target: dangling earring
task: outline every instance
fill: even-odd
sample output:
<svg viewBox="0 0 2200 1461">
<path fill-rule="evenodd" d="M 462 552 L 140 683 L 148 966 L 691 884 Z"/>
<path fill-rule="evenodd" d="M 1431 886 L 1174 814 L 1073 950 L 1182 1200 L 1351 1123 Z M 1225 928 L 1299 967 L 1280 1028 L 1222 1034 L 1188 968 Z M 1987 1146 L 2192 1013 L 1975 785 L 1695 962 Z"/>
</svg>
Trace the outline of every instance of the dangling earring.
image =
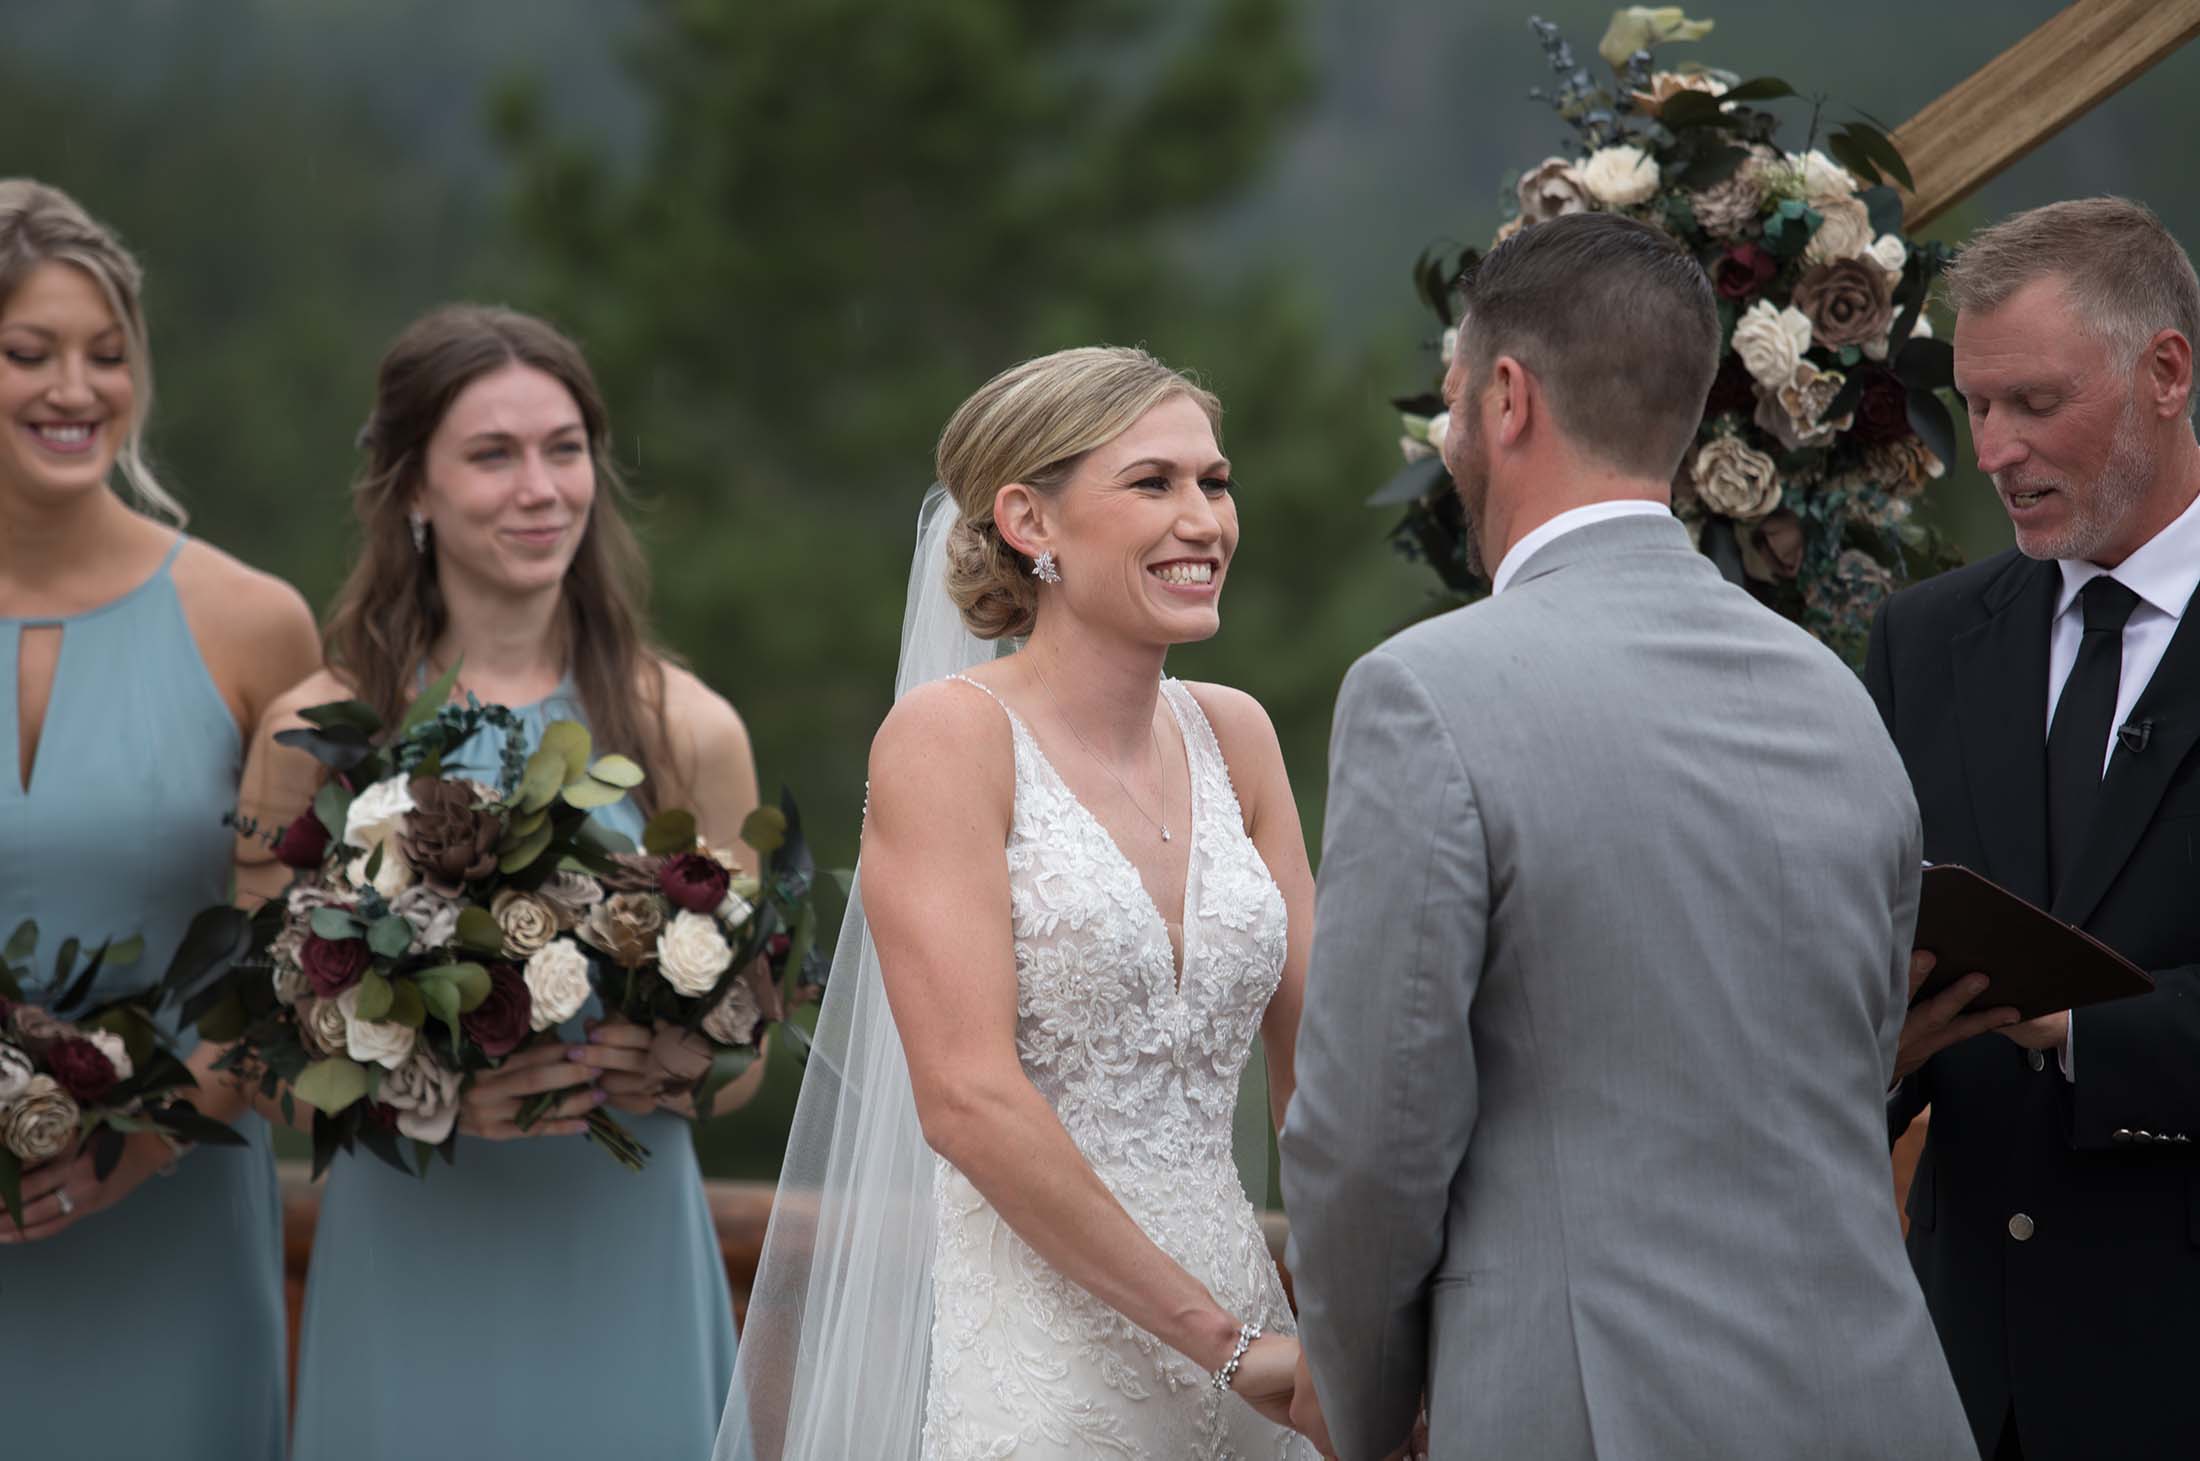
<svg viewBox="0 0 2200 1461">
<path fill-rule="evenodd" d="M 425 554 L 428 538 L 429 524 L 424 515 L 416 511 L 408 515 L 408 525 L 416 554 Z"/>
<path fill-rule="evenodd" d="M 1034 559 L 1031 570 L 1032 575 L 1044 584 L 1058 584 L 1062 581 L 1061 576 L 1056 567 L 1055 555 L 1049 550 L 1042 550 Z"/>
</svg>

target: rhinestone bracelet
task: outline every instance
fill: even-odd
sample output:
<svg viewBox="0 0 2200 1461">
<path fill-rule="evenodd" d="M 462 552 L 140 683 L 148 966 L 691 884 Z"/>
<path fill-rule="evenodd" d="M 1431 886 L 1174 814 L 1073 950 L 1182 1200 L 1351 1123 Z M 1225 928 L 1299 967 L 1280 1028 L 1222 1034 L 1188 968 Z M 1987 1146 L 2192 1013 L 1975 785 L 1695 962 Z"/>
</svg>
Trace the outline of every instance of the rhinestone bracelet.
<svg viewBox="0 0 2200 1461">
<path fill-rule="evenodd" d="M 1262 1336 L 1262 1327 L 1255 1323 L 1241 1324 L 1233 1353 L 1223 1367 L 1214 1372 L 1212 1383 L 1217 1392 L 1229 1391 L 1243 1359 L 1253 1342 Z"/>
</svg>

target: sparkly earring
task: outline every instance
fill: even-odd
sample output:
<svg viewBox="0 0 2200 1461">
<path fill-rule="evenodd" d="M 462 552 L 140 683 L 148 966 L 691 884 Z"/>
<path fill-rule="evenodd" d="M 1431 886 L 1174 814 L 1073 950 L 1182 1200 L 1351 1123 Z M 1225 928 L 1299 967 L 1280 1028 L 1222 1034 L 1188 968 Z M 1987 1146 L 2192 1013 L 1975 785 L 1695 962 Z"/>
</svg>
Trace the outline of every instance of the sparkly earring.
<svg viewBox="0 0 2200 1461">
<path fill-rule="evenodd" d="M 415 512 L 408 515 L 408 525 L 416 554 L 424 554 L 427 546 L 429 523 L 423 514 Z"/>
<path fill-rule="evenodd" d="M 1051 584 L 1058 584 L 1062 581 L 1061 576 L 1056 567 L 1055 555 L 1050 550 L 1042 550 L 1034 559 L 1031 570 L 1032 575 L 1042 583 Z"/>
</svg>

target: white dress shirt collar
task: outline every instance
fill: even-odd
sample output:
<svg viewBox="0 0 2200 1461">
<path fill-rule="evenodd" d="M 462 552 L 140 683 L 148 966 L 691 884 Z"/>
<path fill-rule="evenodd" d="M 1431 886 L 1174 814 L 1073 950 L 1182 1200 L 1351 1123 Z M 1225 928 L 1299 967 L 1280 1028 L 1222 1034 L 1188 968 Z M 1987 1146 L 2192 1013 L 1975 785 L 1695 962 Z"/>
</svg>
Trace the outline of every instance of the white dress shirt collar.
<svg viewBox="0 0 2200 1461">
<path fill-rule="evenodd" d="M 2179 620 L 2200 584 L 2200 496 L 2175 519 L 2111 570 L 2084 560 L 2057 560 L 2063 582 L 2056 615 L 2068 612 L 2087 583 L 2104 572 L 2134 592 L 2147 605 L 2174 620 Z"/>
<path fill-rule="evenodd" d="M 1504 555 L 1491 581 L 1492 597 L 1502 592 L 1536 552 L 1563 535 L 1595 523 L 1631 516 L 1671 516 L 1667 504 L 1643 499 L 1626 499 L 1597 502 L 1565 511 L 1542 523 L 1522 538 Z"/>
</svg>

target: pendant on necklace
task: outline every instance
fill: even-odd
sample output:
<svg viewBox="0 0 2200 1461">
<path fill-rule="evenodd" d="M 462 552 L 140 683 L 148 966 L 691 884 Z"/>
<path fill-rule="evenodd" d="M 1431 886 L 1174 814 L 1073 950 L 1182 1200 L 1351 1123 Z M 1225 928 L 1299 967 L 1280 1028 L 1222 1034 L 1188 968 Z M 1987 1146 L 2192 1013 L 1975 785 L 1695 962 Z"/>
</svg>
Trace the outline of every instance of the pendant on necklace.
<svg viewBox="0 0 2200 1461">
<path fill-rule="evenodd" d="M 1172 839 L 1171 833 L 1165 824 L 1161 828 L 1161 837 L 1164 842 L 1170 842 Z"/>
</svg>

